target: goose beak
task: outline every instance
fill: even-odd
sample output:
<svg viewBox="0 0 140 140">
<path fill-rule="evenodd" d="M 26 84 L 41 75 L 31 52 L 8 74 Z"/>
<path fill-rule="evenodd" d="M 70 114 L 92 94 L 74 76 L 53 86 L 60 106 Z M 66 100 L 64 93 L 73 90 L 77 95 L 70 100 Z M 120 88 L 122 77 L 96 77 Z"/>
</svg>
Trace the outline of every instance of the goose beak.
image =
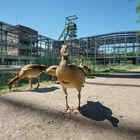
<svg viewBox="0 0 140 140">
<path fill-rule="evenodd" d="M 61 54 L 64 56 L 68 56 L 68 45 L 67 44 L 63 44 L 61 50 Z"/>
</svg>

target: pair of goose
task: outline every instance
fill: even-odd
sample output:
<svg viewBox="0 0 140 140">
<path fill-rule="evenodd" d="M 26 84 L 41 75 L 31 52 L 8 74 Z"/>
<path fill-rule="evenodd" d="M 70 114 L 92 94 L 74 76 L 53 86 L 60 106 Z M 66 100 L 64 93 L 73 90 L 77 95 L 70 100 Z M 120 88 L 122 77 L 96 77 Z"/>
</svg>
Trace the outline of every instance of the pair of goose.
<svg viewBox="0 0 140 140">
<path fill-rule="evenodd" d="M 39 81 L 39 77 L 42 72 L 45 72 L 50 75 L 55 76 L 56 76 L 62 87 L 65 94 L 66 104 L 66 110 L 63 112 L 71 112 L 71 110 L 68 104 L 68 101 L 67 96 L 68 98 L 67 92 L 67 88 L 73 88 L 77 89 L 78 93 L 78 109 L 80 108 L 81 90 L 84 84 L 85 80 L 85 74 L 87 74 L 91 72 L 91 71 L 88 67 L 81 65 L 77 66 L 77 65 L 68 64 L 68 46 L 67 44 L 63 44 L 61 50 L 60 49 L 61 56 L 61 60 L 59 65 L 50 66 L 49 68 L 46 68 L 44 65 L 30 64 L 27 65 L 22 68 L 21 69 L 17 76 L 16 76 L 10 80 L 8 84 L 10 90 L 12 87 L 12 86 L 16 81 L 24 78 L 27 77 L 29 78 L 29 82 L 31 89 L 32 87 L 31 78 L 34 77 L 38 78 L 37 79 L 37 83 L 38 83 L 36 88 L 38 88 L 40 86 Z"/>
</svg>

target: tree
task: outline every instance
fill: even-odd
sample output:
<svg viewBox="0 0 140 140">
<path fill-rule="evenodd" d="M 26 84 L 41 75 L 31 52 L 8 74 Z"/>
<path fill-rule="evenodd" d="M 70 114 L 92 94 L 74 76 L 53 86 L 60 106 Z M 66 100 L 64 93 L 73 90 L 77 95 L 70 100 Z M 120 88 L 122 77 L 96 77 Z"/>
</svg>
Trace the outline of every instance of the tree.
<svg viewBox="0 0 140 140">
<path fill-rule="evenodd" d="M 138 18 L 137 22 L 140 22 L 140 2 L 139 2 L 136 8 L 136 13 L 138 14 Z"/>
</svg>

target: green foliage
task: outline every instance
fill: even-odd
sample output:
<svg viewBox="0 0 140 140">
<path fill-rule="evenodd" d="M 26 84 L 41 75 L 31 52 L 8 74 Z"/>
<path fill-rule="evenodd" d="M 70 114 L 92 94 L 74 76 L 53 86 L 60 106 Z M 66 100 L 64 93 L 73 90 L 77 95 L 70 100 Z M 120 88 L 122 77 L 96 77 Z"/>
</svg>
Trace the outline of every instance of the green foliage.
<svg viewBox="0 0 140 140">
<path fill-rule="evenodd" d="M 55 50 L 48 49 L 43 53 L 45 54 L 41 54 L 37 56 L 37 62 L 35 63 L 47 66 L 56 65 L 58 65 L 60 61 L 60 53 L 59 53 Z"/>
<path fill-rule="evenodd" d="M 0 94 L 4 94 L 12 92 L 21 92 L 25 91 L 30 88 L 29 85 L 30 84 L 25 83 L 27 84 L 19 83 L 21 84 L 17 84 L 13 85 L 13 87 L 11 91 L 9 90 L 8 86 L 1 86 L 0 89 Z M 43 85 L 46 86 L 51 84 L 51 81 L 43 81 L 39 83 L 41 84 L 39 85 Z M 34 89 L 37 85 L 37 83 L 32 82 L 35 84 L 32 84 L 32 85 Z"/>
<path fill-rule="evenodd" d="M 93 76 L 105 74 L 118 73 L 122 72 L 126 72 L 128 70 L 136 68 L 140 68 L 140 66 L 135 65 L 131 64 L 123 64 L 123 63 L 119 65 L 94 65 L 94 69 L 92 69 L 92 73 L 89 74 L 88 77 Z"/>
<path fill-rule="evenodd" d="M 136 22 L 140 22 L 140 0 L 135 0 L 137 2 L 137 6 L 136 6 L 135 10 L 138 16 L 138 20 L 137 18 Z M 129 0 L 129 2 L 133 1 L 133 0 Z"/>
<path fill-rule="evenodd" d="M 137 12 L 138 18 L 136 21 L 136 22 L 140 22 L 140 1 L 137 1 L 136 14 Z"/>
<path fill-rule="evenodd" d="M 136 13 L 139 13 L 140 11 L 140 4 L 138 4 L 138 6 L 136 8 Z"/>
</svg>

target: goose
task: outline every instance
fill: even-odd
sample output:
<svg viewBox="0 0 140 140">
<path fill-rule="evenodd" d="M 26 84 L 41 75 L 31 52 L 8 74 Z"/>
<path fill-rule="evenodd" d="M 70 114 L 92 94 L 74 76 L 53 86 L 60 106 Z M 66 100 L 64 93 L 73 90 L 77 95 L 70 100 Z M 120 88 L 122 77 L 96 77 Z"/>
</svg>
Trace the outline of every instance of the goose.
<svg viewBox="0 0 140 140">
<path fill-rule="evenodd" d="M 68 45 L 66 44 L 62 44 L 62 47 L 60 51 L 61 55 L 61 60 L 59 65 L 56 70 L 56 74 L 57 78 L 61 85 L 63 89 L 65 95 L 66 105 L 66 110 L 65 108 L 64 113 L 70 113 L 71 111 L 71 109 L 68 104 L 68 98 L 67 89 L 69 88 L 73 88 L 77 90 L 78 92 L 78 104 L 77 111 L 79 111 L 80 107 L 81 94 L 81 90 L 85 81 L 85 75 L 83 71 L 79 66 L 75 65 L 68 65 Z"/>
<path fill-rule="evenodd" d="M 45 72 L 47 72 L 45 73 L 52 76 L 52 82 L 53 80 L 56 84 L 57 77 L 56 79 L 56 68 L 59 66 L 57 65 L 53 65 L 49 67 L 48 67 Z"/>
<path fill-rule="evenodd" d="M 37 81 L 38 83 L 36 88 L 39 88 L 40 84 L 39 81 L 39 77 L 42 72 L 46 70 L 46 67 L 44 65 L 32 64 L 28 64 L 24 66 L 23 66 L 17 75 L 11 79 L 8 83 L 8 86 L 11 91 L 13 84 L 17 81 L 22 79 L 26 77 L 29 78 L 29 84 L 32 89 L 32 83 L 31 78 L 33 77 L 37 78 Z"/>
</svg>

